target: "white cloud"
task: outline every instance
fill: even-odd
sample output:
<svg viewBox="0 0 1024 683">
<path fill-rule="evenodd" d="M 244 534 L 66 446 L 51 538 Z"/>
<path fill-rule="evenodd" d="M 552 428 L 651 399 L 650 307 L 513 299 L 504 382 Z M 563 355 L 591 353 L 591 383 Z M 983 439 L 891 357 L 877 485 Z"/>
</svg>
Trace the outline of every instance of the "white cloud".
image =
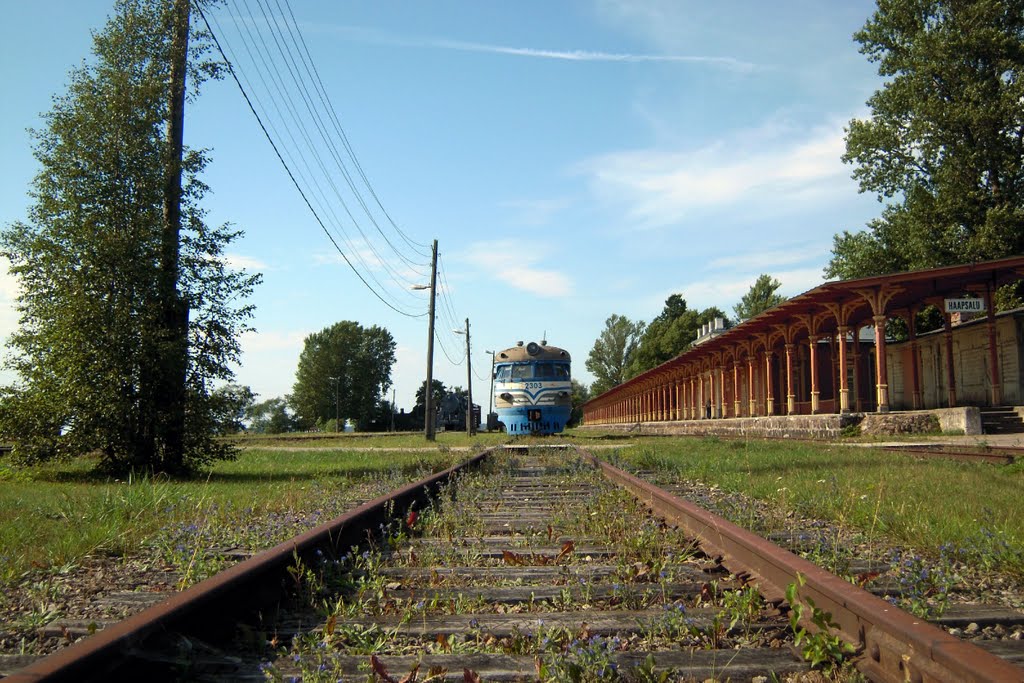
<svg viewBox="0 0 1024 683">
<path fill-rule="evenodd" d="M 518 47 L 458 41 L 443 40 L 425 42 L 425 46 L 456 50 L 545 59 L 588 62 L 620 62 L 689 63 L 713 66 L 741 72 L 749 72 L 758 68 L 754 64 L 730 57 L 699 55 L 616 53 L 600 51 L 582 50 L 559 50 Z"/>
<path fill-rule="evenodd" d="M 253 272 L 263 272 L 271 268 L 266 263 L 256 258 L 238 254 L 229 254 L 225 254 L 225 261 L 227 265 L 234 269 L 244 269 Z"/>
<path fill-rule="evenodd" d="M 759 67 L 752 63 L 729 56 L 692 54 L 611 52 L 599 50 L 569 49 L 556 49 L 514 46 L 445 39 L 412 37 L 402 36 L 364 27 L 340 25 L 311 25 L 311 31 L 328 31 L 341 34 L 350 40 L 358 40 L 368 43 L 414 48 L 421 48 L 495 54 L 517 57 L 582 62 L 653 63 L 678 63 L 703 65 L 743 73 L 754 71 Z"/>
<path fill-rule="evenodd" d="M 511 287 L 532 293 L 538 296 L 554 298 L 570 295 L 573 289 L 572 281 L 567 275 L 558 271 L 535 267 L 545 254 L 536 252 L 535 244 L 508 240 L 501 240 L 489 242 L 472 244 L 462 256 L 465 260 Z"/>
<path fill-rule="evenodd" d="M 554 215 L 571 206 L 571 201 L 567 199 L 536 199 L 534 200 L 510 200 L 498 203 L 500 207 L 515 210 L 519 215 L 510 221 L 527 226 L 540 226 L 550 224 Z"/>
<path fill-rule="evenodd" d="M 249 331 L 240 336 L 240 342 L 243 354 L 285 350 L 299 352 L 302 348 L 305 337 L 311 334 L 307 331 Z"/>
<path fill-rule="evenodd" d="M 707 263 L 707 270 L 725 270 L 763 273 L 767 273 L 774 276 L 773 269 L 801 263 L 811 260 L 819 260 L 830 252 L 830 245 L 814 245 L 798 246 L 790 248 L 770 249 L 738 254 L 732 254 L 715 259 Z"/>
<path fill-rule="evenodd" d="M 679 285 L 661 294 L 657 302 L 653 298 L 647 303 L 660 311 L 664 301 L 671 293 L 681 293 L 689 308 L 698 311 L 716 305 L 729 316 L 733 316 L 733 307 L 749 290 L 756 280 L 757 274 L 737 277 L 734 271 L 725 271 L 720 274 L 708 273 L 708 277 Z M 772 276 L 779 280 L 781 284 L 778 293 L 788 298 L 798 295 L 823 283 L 822 266 L 815 266 L 770 272 Z"/>
<path fill-rule="evenodd" d="M 791 126 L 772 122 L 753 130 L 742 131 L 692 150 L 644 149 L 607 154 L 587 160 L 578 165 L 580 172 L 589 176 L 594 194 L 608 201 L 624 204 L 628 217 L 636 228 L 652 228 L 681 223 L 696 216 L 719 210 L 735 211 L 738 206 L 804 209 L 808 203 L 820 202 L 852 190 L 848 170 L 839 159 L 845 148 L 842 124 L 838 121 L 807 130 L 796 130 Z"/>
</svg>

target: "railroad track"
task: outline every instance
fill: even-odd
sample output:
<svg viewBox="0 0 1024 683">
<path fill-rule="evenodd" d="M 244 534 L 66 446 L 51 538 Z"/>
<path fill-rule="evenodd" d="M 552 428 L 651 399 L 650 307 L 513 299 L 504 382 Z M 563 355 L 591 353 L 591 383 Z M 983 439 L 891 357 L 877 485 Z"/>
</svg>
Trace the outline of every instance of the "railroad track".
<svg viewBox="0 0 1024 683">
<path fill-rule="evenodd" d="M 872 679 L 897 681 L 1024 680 L 1024 669 L 927 624 L 782 549 L 629 474 L 569 449 L 517 449 L 490 453 L 364 505 L 341 518 L 253 558 L 10 677 L 10 681 L 170 678 L 193 680 L 340 680 L 399 680 L 415 671 L 420 679 L 483 680 L 579 680 L 581 672 L 613 681 L 613 671 L 651 680 L 668 671 L 674 680 L 741 679 L 803 672 L 810 665 L 794 655 L 786 593 L 801 603 L 805 624 L 828 610 L 834 625 L 815 643 L 840 648 L 836 635 L 859 650 L 858 667 Z"/>
<path fill-rule="evenodd" d="M 966 447 L 947 444 L 935 444 L 934 446 L 916 444 L 907 446 L 895 445 L 889 445 L 881 448 L 918 457 L 929 457 L 953 459 L 971 462 L 976 462 L 1000 464 L 1012 464 L 1024 456 L 1024 448 L 1003 446 Z"/>
</svg>

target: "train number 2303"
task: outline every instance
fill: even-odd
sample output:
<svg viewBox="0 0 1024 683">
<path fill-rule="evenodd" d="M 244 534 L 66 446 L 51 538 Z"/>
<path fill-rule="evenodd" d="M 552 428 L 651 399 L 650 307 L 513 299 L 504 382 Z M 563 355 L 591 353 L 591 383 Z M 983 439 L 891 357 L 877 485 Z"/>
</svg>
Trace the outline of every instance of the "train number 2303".
<svg viewBox="0 0 1024 683">
<path fill-rule="evenodd" d="M 539 389 L 543 388 L 543 384 L 540 382 L 525 382 L 525 390 L 532 390 Z"/>
</svg>

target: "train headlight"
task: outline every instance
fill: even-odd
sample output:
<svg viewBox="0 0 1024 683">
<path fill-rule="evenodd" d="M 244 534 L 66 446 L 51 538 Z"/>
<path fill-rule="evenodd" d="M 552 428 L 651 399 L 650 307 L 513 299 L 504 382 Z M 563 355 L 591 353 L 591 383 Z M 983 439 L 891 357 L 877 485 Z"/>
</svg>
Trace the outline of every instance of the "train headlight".
<svg viewBox="0 0 1024 683">
<path fill-rule="evenodd" d="M 499 398 L 506 401 L 510 403 L 513 402 L 513 398 L 511 394 L 506 392 L 499 394 Z"/>
</svg>

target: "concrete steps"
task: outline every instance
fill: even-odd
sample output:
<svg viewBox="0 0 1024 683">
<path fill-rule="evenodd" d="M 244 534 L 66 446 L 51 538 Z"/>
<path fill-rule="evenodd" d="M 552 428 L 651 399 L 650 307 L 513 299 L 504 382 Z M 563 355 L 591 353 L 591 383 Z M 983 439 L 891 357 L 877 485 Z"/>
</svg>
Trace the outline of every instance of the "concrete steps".
<svg viewBox="0 0 1024 683">
<path fill-rule="evenodd" d="M 1021 414 L 1021 409 L 1013 406 L 980 407 L 980 413 L 982 425 L 982 432 L 986 434 L 999 434 L 1024 433 L 1024 418 Z"/>
</svg>

